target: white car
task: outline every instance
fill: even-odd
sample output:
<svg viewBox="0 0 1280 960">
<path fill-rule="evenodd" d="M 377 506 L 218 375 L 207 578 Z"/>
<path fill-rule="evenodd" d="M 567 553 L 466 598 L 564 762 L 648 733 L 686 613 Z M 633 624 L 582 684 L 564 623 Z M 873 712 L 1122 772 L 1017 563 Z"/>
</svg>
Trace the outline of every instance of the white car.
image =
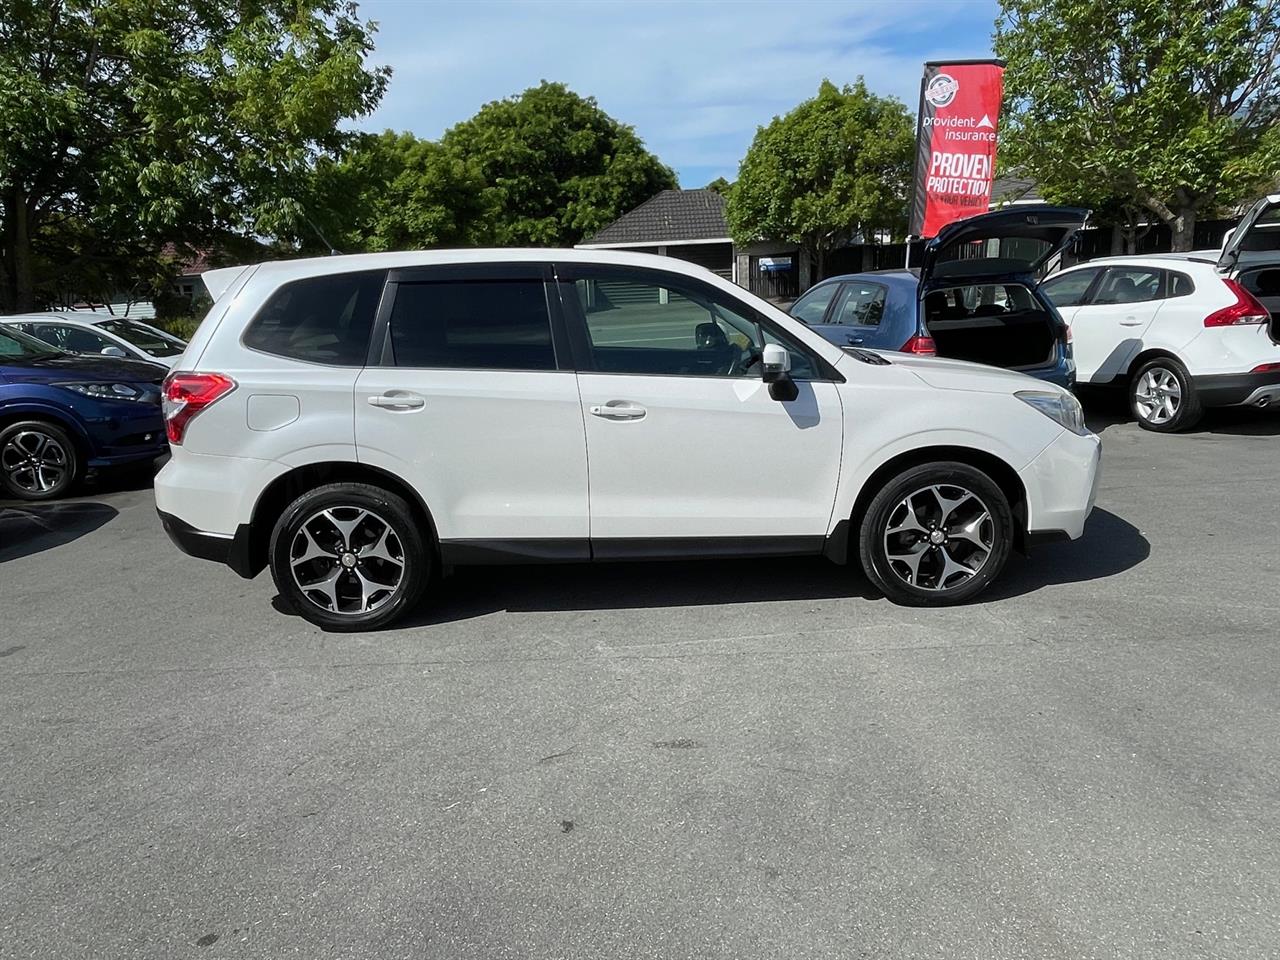
<svg viewBox="0 0 1280 960">
<path fill-rule="evenodd" d="M 1124 386 L 1133 412 L 1140 426 L 1160 432 L 1192 428 L 1206 407 L 1251 405 L 1262 408 L 1280 400 L 1280 319 L 1272 312 L 1280 308 L 1280 196 L 1271 196 L 1256 204 L 1227 238 L 1220 252 L 1103 258 L 1073 267 L 1049 277 L 1040 286 L 1072 329 L 1077 383 Z"/>
<path fill-rule="evenodd" d="M 135 319 L 99 314 L 59 313 L 55 312 L 0 317 L 1 322 L 68 352 L 89 355 L 97 354 L 109 356 L 144 360 L 172 367 L 185 350 L 186 342 L 155 327 Z"/>
<path fill-rule="evenodd" d="M 860 565 L 889 599 L 911 605 L 940 605 L 972 599 L 998 575 L 1012 549 L 1037 539 L 1079 538 L 1093 504 L 1101 449 L 1070 392 L 1020 374 L 964 362 L 839 348 L 766 302 L 699 267 L 664 257 L 599 251 L 506 249 L 392 253 L 266 263 L 204 274 L 215 303 L 164 387 L 164 405 L 172 456 L 154 484 L 157 507 L 169 536 L 188 554 L 222 561 L 247 578 L 269 565 L 279 591 L 305 618 L 330 630 L 357 630 L 385 625 L 417 602 L 437 571 L 460 564 L 819 554 Z"/>
</svg>

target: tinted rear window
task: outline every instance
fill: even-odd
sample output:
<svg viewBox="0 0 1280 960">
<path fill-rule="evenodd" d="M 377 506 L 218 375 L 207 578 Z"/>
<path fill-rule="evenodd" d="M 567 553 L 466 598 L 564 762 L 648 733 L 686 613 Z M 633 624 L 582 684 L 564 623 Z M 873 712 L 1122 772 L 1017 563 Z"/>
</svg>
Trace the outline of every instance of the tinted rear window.
<svg viewBox="0 0 1280 960">
<path fill-rule="evenodd" d="M 397 367 L 527 370 L 554 370 L 556 366 L 544 285 L 540 280 L 422 282 L 399 284 L 390 321 L 391 342 Z"/>
<path fill-rule="evenodd" d="M 314 363 L 343 366 L 360 366 L 365 363 L 371 330 L 385 279 L 385 271 L 367 271 L 310 278 L 285 284 L 276 291 L 253 319 L 241 339 L 245 346 L 270 354 Z"/>
</svg>

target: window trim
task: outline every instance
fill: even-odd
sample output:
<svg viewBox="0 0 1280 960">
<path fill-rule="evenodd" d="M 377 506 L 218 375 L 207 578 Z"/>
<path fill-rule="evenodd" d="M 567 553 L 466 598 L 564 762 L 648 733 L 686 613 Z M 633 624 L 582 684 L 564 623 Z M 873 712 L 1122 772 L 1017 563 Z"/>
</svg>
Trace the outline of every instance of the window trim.
<svg viewBox="0 0 1280 960">
<path fill-rule="evenodd" d="M 621 376 L 669 377 L 693 378 L 708 380 L 742 381 L 749 378 L 702 374 L 654 373 L 626 373 L 598 370 L 595 365 L 587 322 L 573 285 L 576 280 L 600 278 L 627 280 L 679 290 L 683 288 L 696 292 L 712 300 L 729 300 L 735 311 L 771 334 L 794 352 L 807 358 L 819 375 L 805 382 L 845 382 L 845 378 L 825 359 L 809 349 L 794 336 L 751 305 L 698 278 L 659 269 L 635 266 L 573 262 L 553 264 L 560 305 L 567 322 L 574 351 L 573 356 L 577 372 Z"/>
<path fill-rule="evenodd" d="M 573 372 L 572 355 L 559 299 L 552 289 L 553 272 L 550 263 L 516 261 L 512 262 L 484 262 L 410 267 L 391 270 L 374 320 L 366 366 L 419 371 L 456 371 L 522 373 L 554 373 Z M 415 285 L 483 281 L 499 282 L 532 281 L 541 283 L 548 319 L 555 366 L 548 368 L 513 367 L 405 366 L 396 363 L 390 325 L 398 290 L 401 285 Z"/>
</svg>

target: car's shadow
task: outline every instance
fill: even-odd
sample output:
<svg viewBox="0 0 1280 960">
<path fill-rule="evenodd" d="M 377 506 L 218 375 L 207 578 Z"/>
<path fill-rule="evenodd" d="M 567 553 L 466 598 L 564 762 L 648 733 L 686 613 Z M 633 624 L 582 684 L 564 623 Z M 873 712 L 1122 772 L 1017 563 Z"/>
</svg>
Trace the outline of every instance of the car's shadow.
<svg viewBox="0 0 1280 960">
<path fill-rule="evenodd" d="M 882 597 L 855 565 L 838 566 L 820 558 L 463 567 L 434 585 L 434 600 L 423 604 L 397 625 L 405 628 L 463 621 L 498 612 L 550 612 L 606 610 L 856 598 L 875 599 Z M 1039 547 L 1030 560 L 1014 554 L 1003 576 L 977 602 L 1027 595 L 1045 586 L 1111 577 L 1141 563 L 1149 554 L 1149 544 L 1132 525 L 1105 510 L 1094 510 L 1082 540 Z M 278 595 L 271 603 L 279 612 L 297 615 Z"/>
<path fill-rule="evenodd" d="M 99 528 L 118 515 L 118 510 L 106 504 L 92 501 L 67 501 L 29 504 L 14 501 L 0 507 L 0 564 L 69 543 Z"/>
<path fill-rule="evenodd" d="M 1280 408 L 1225 407 L 1206 410 L 1202 421 L 1193 428 L 1184 432 L 1166 435 L 1173 437 L 1209 434 L 1267 436 L 1280 436 Z M 1101 435 L 1109 427 L 1124 424 L 1138 426 L 1121 392 L 1112 390 L 1086 389 L 1076 388 L 1086 412 L 1086 419 L 1090 429 Z M 1161 436 L 1153 431 L 1151 436 Z"/>
</svg>

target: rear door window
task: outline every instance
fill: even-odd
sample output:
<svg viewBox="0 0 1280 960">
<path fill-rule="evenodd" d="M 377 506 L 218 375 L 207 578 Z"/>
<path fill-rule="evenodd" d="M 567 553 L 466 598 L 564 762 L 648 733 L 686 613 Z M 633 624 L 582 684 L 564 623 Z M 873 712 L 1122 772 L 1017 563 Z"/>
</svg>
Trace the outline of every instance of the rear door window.
<svg viewBox="0 0 1280 960">
<path fill-rule="evenodd" d="M 1092 303 L 1096 305 L 1141 303 L 1163 298 L 1163 279 L 1164 271 L 1154 268 L 1140 267 L 1108 267 Z"/>
<path fill-rule="evenodd" d="M 395 364 L 400 367 L 521 370 L 528 371 L 553 370 L 557 368 L 544 282 L 536 279 L 510 279 L 398 283 L 390 320 L 390 338 Z"/>
<path fill-rule="evenodd" d="M 363 366 L 366 360 L 373 323 L 385 281 L 385 271 L 365 271 L 308 278 L 284 284 L 273 293 L 251 322 L 242 337 L 244 346 L 269 354 L 307 362 L 338 366 Z"/>
<path fill-rule="evenodd" d="M 829 323 L 848 326 L 878 326 L 883 316 L 887 292 L 883 285 L 874 283 L 852 281 L 844 283 Z"/>
</svg>

